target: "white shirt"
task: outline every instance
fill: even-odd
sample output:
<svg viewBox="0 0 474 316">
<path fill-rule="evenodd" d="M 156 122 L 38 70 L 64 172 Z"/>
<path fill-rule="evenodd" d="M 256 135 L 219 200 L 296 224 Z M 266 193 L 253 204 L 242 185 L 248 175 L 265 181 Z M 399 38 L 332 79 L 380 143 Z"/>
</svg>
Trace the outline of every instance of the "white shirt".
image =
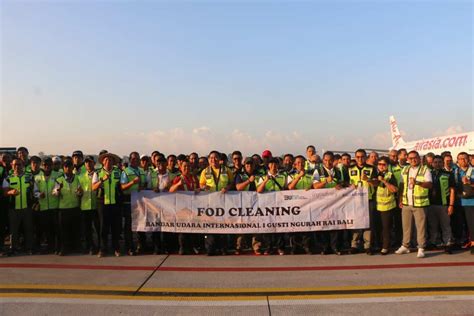
<svg viewBox="0 0 474 316">
<path fill-rule="evenodd" d="M 415 178 L 415 180 L 419 170 L 421 166 L 420 164 L 418 167 L 410 167 L 408 176 L 408 180 L 410 178 Z M 407 196 L 408 200 L 408 204 L 409 206 L 413 206 L 413 188 L 411 188 L 407 183 L 408 187 Z M 427 167 L 423 176 L 424 178 L 424 182 L 432 182 L 432 176 L 431 171 Z M 402 184 L 404 181 L 404 177 L 402 176 L 400 180 Z"/>
</svg>

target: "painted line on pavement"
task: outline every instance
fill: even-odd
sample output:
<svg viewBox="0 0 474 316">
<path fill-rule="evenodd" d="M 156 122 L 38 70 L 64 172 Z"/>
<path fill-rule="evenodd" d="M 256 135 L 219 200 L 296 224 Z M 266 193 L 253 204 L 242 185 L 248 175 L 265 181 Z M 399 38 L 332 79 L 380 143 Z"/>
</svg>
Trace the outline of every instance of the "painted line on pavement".
<svg viewBox="0 0 474 316">
<path fill-rule="evenodd" d="M 428 263 L 396 264 L 353 265 L 333 266 L 304 266 L 282 267 L 187 267 L 165 266 L 160 266 L 156 271 L 183 272 L 279 272 L 304 271 L 359 270 L 384 269 L 428 268 L 449 267 L 453 267 L 474 266 L 474 261 L 472 262 L 450 262 Z M 101 265 L 69 264 L 23 263 L 0 263 L 0 268 L 46 269 L 61 269 L 84 270 L 107 270 L 130 271 L 155 271 L 157 266 Z"/>
</svg>

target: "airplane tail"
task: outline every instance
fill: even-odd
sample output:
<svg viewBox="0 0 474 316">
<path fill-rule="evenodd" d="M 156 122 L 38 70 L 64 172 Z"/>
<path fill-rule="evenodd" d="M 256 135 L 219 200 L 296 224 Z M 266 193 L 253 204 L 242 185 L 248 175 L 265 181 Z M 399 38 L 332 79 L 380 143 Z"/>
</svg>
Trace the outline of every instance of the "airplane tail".
<svg viewBox="0 0 474 316">
<path fill-rule="evenodd" d="M 390 120 L 391 132 L 392 142 L 393 148 L 398 148 L 400 145 L 405 143 L 399 131 L 397 123 L 394 117 L 395 116 L 390 116 Z"/>
</svg>

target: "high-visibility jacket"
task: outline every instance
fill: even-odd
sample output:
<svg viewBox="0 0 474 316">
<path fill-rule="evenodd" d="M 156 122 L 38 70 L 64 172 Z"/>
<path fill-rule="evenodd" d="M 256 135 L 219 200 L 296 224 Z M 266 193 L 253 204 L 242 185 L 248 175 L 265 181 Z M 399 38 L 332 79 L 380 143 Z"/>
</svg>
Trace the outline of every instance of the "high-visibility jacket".
<svg viewBox="0 0 474 316">
<path fill-rule="evenodd" d="M 117 204 L 120 190 L 119 186 L 120 184 L 120 169 L 114 166 L 110 172 L 103 168 L 98 172 L 98 176 L 100 180 L 106 175 L 109 176 L 107 180 L 102 182 L 102 191 L 101 189 L 102 194 L 98 197 L 102 199 L 105 205 L 110 205 Z"/>
<path fill-rule="evenodd" d="M 97 209 L 97 192 L 92 190 L 92 181 L 93 175 L 94 173 L 90 174 L 87 172 L 79 175 L 79 180 L 81 187 L 83 191 L 83 195 L 81 197 L 81 201 L 80 206 L 83 211 L 89 210 L 93 210 Z"/>
<path fill-rule="evenodd" d="M 388 211 L 394 209 L 396 206 L 396 197 L 395 193 L 393 193 L 381 182 L 380 182 L 376 189 L 376 207 L 378 211 Z M 391 172 L 387 172 L 384 176 L 384 180 L 388 182 L 389 182 L 392 177 L 393 174 Z"/>
<path fill-rule="evenodd" d="M 413 207 L 425 207 L 430 205 L 429 198 L 429 189 L 423 187 L 419 185 L 415 185 L 412 191 L 413 203 Z M 411 168 L 411 166 L 406 166 L 402 171 L 402 175 L 404 187 L 402 201 L 403 205 L 408 205 L 408 197 L 409 175 L 409 171 Z M 424 165 L 420 165 L 416 176 L 414 181 L 423 182 L 425 181 L 424 173 L 429 169 Z"/>
<path fill-rule="evenodd" d="M 9 176 L 6 180 L 9 185 L 9 189 L 15 189 L 20 193 L 13 197 L 14 209 L 17 210 L 21 210 L 26 209 L 32 205 L 33 199 L 33 190 L 34 188 L 33 179 L 30 173 L 25 173 L 21 175 L 14 175 Z"/>
<path fill-rule="evenodd" d="M 320 180 L 320 182 L 326 183 L 325 184 L 324 188 L 335 188 L 340 180 L 341 174 L 339 170 L 335 168 L 331 169 L 335 172 L 334 173 L 330 182 L 326 182 L 330 175 L 327 170 L 322 166 L 318 169 Z"/>
<path fill-rule="evenodd" d="M 448 205 L 448 199 L 450 195 L 450 191 L 449 184 L 450 173 L 446 171 L 442 170 L 440 170 L 437 174 L 436 170 L 432 170 L 433 186 L 435 186 L 435 179 L 438 179 L 440 184 L 440 188 L 441 192 L 440 192 L 442 204 L 444 206 Z"/>
<path fill-rule="evenodd" d="M 208 166 L 205 170 L 201 171 L 205 174 L 206 182 L 206 186 L 210 189 L 208 190 L 212 192 L 219 191 L 228 186 L 230 180 L 229 177 L 227 167 L 223 166 L 220 167 L 217 177 L 214 173 L 212 167 Z"/>
<path fill-rule="evenodd" d="M 284 190 L 286 186 L 287 179 L 288 175 L 284 172 L 282 173 L 278 173 L 266 183 L 264 191 L 266 192 L 279 191 Z M 265 176 L 260 179 L 260 182 L 263 182 Z"/>
<path fill-rule="evenodd" d="M 139 183 L 136 183 L 126 190 L 122 192 L 126 195 L 131 195 L 132 192 L 134 192 L 138 191 L 139 187 L 145 187 L 146 183 L 146 176 L 144 170 L 141 168 L 137 168 L 127 167 L 123 172 L 125 173 L 127 177 L 129 182 L 134 180 L 134 179 L 138 177 L 140 179 Z"/>
<path fill-rule="evenodd" d="M 305 190 L 310 189 L 312 188 L 313 180 L 313 176 L 309 174 L 305 173 L 299 180 L 295 187 L 296 190 Z M 296 173 L 291 176 L 290 175 L 291 180 L 294 180 L 298 174 L 299 172 Z"/>
<path fill-rule="evenodd" d="M 80 198 L 77 194 L 77 190 L 80 188 L 80 184 L 79 179 L 76 175 L 72 175 L 72 180 L 67 181 L 64 175 L 56 179 L 57 183 L 61 186 L 59 198 L 59 209 L 68 209 L 75 208 L 79 207 L 80 203 Z"/>
<path fill-rule="evenodd" d="M 58 209 L 59 205 L 59 197 L 54 195 L 53 194 L 53 190 L 56 184 L 57 177 L 54 176 L 52 172 L 49 176 L 45 176 L 44 172 L 40 172 L 39 174 L 34 177 L 39 193 L 44 193 L 44 198 L 38 198 L 40 209 L 42 211 Z"/>
<path fill-rule="evenodd" d="M 366 175 L 368 179 L 371 179 L 373 175 L 374 168 L 367 166 L 367 165 L 360 169 L 356 166 L 353 167 L 349 169 L 350 183 L 351 184 L 358 186 L 360 185 L 368 189 L 369 200 L 372 200 L 374 195 L 374 188 L 367 182 L 369 181 L 362 180 L 362 174 Z"/>
</svg>

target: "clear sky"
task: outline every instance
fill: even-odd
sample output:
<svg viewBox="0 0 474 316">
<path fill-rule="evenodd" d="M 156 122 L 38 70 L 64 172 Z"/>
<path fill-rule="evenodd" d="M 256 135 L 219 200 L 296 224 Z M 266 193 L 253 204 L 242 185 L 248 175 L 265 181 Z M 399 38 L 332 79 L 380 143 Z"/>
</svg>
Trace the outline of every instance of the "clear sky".
<svg viewBox="0 0 474 316">
<path fill-rule="evenodd" d="M 313 144 L 319 149 L 352 150 L 360 146 L 386 148 L 391 145 L 388 116 L 394 114 L 407 141 L 451 131 L 473 131 L 473 3 L 469 1 L 372 1 L 368 2 L 318 1 L 299 2 L 287 1 L 214 1 L 9 1 L 1 0 L 1 71 L 0 146 L 28 146 L 31 152 L 69 154 L 77 148 L 93 154 L 104 148 L 119 154 L 126 154 L 133 150 L 146 154 L 156 149 L 166 153 L 188 153 L 194 150 L 205 155 L 212 149 L 228 152 L 238 148 L 248 155 L 268 148 L 276 154 L 288 152 L 303 153 L 307 144 Z"/>
</svg>

